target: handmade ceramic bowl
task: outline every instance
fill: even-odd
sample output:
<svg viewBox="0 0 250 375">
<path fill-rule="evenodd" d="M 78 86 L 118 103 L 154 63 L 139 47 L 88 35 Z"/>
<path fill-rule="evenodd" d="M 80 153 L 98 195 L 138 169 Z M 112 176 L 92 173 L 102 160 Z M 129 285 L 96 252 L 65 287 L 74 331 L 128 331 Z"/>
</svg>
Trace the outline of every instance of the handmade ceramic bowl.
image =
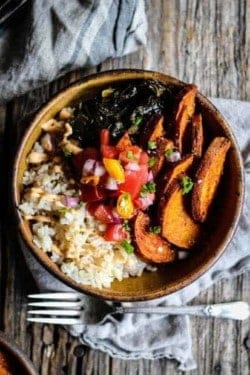
<svg viewBox="0 0 250 375">
<path fill-rule="evenodd" d="M 7 337 L 4 333 L 0 332 L 0 352 L 2 356 L 8 360 L 10 367 L 11 365 L 11 370 L 10 374 L 17 375 L 36 375 L 38 374 L 30 360 L 28 358 L 20 348 L 11 340 Z M 0 373 L 2 373 L 1 371 L 0 369 Z"/>
<path fill-rule="evenodd" d="M 111 288 L 101 290 L 77 283 L 63 273 L 53 261 L 41 250 L 33 244 L 31 232 L 28 223 L 23 220 L 17 209 L 16 210 L 20 232 L 30 251 L 49 272 L 69 286 L 81 292 L 91 294 L 106 299 L 121 301 L 131 301 L 148 300 L 175 292 L 188 285 L 199 277 L 215 263 L 226 249 L 235 231 L 242 207 L 244 194 L 243 173 L 243 168 L 239 150 L 230 126 L 219 112 L 205 96 L 198 92 L 197 97 L 197 104 L 202 114 L 205 128 L 214 136 L 221 135 L 230 139 L 232 143 L 227 159 L 223 176 L 222 190 L 217 198 L 217 203 L 213 213 L 212 232 L 205 244 L 186 259 L 175 263 L 160 267 L 157 272 L 144 272 L 141 277 L 131 277 L 120 282 L 113 282 Z M 64 107 L 71 106 L 81 98 L 88 97 L 91 93 L 99 91 L 103 88 L 116 83 L 124 83 L 129 80 L 156 79 L 164 84 L 184 87 L 184 83 L 172 77 L 156 72 L 137 70 L 119 70 L 104 72 L 89 76 L 61 91 L 40 110 L 26 131 L 18 150 L 14 168 L 13 192 L 15 208 L 20 202 L 20 196 L 22 188 L 22 178 L 26 165 L 26 158 L 34 143 L 41 134 L 41 124 L 52 118 Z"/>
</svg>

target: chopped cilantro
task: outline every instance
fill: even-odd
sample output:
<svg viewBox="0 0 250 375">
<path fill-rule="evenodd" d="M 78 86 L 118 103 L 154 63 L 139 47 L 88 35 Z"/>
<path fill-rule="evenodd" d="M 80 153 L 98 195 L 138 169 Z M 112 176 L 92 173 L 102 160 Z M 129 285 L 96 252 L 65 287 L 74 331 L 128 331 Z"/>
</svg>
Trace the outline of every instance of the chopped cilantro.
<svg viewBox="0 0 250 375">
<path fill-rule="evenodd" d="M 138 131 L 139 127 L 139 126 L 141 123 L 143 119 L 143 117 L 141 116 L 136 116 L 132 121 L 132 126 L 128 129 L 128 133 L 130 134 L 134 134 Z"/>
<path fill-rule="evenodd" d="M 156 142 L 154 141 L 148 141 L 148 149 L 151 150 L 155 150 L 157 147 Z"/>
<path fill-rule="evenodd" d="M 63 152 L 65 157 L 68 158 L 66 157 L 71 157 L 72 153 L 72 152 L 66 149 L 64 149 Z"/>
<path fill-rule="evenodd" d="M 130 254 L 134 252 L 134 246 L 132 244 L 125 240 L 124 239 L 121 243 L 121 245 L 128 254 Z"/>
<path fill-rule="evenodd" d="M 134 155 L 132 151 L 128 151 L 126 155 L 127 158 L 133 160 L 137 160 L 137 159 Z"/>
<path fill-rule="evenodd" d="M 161 227 L 159 226 L 153 226 L 149 228 L 149 232 L 151 233 L 160 234 L 161 232 Z"/>
<path fill-rule="evenodd" d="M 148 162 L 148 165 L 149 167 L 153 167 L 155 165 L 156 161 L 156 157 L 151 157 Z"/>
<path fill-rule="evenodd" d="M 153 182 L 149 182 L 147 183 L 142 185 L 141 187 L 140 196 L 144 198 L 147 196 L 147 193 L 155 193 L 156 189 L 156 184 Z"/>
<path fill-rule="evenodd" d="M 128 220 L 124 220 L 122 225 L 125 230 L 129 232 L 131 230 Z"/>
<path fill-rule="evenodd" d="M 80 207 L 84 206 L 83 205 L 83 201 L 80 201 L 79 204 Z"/>
<path fill-rule="evenodd" d="M 63 208 L 58 209 L 57 211 L 60 216 L 64 216 L 67 212 L 70 212 L 70 208 L 63 207 Z"/>
<path fill-rule="evenodd" d="M 194 184 L 191 178 L 187 176 L 183 176 L 181 179 L 182 193 L 183 195 L 189 193 L 192 189 Z"/>
<path fill-rule="evenodd" d="M 165 157 L 168 157 L 172 155 L 174 151 L 173 148 L 170 148 L 166 150 L 165 153 Z"/>
</svg>

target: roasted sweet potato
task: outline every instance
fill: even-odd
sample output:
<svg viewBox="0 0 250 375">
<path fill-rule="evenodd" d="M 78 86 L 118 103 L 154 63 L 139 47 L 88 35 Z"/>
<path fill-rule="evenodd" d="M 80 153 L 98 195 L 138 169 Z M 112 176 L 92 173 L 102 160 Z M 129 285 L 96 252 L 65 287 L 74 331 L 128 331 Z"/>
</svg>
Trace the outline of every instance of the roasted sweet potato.
<svg viewBox="0 0 250 375">
<path fill-rule="evenodd" d="M 194 221 L 188 213 L 186 209 L 185 201 L 187 197 L 182 194 L 182 189 L 179 182 L 175 180 L 170 186 L 166 194 L 161 198 L 160 205 L 160 218 L 162 229 L 162 236 L 167 239 L 167 241 L 179 247 L 184 249 L 188 249 L 192 248 L 199 239 L 201 230 L 200 225 Z"/>
<path fill-rule="evenodd" d="M 166 193 L 168 189 L 172 182 L 182 174 L 187 172 L 191 167 L 193 163 L 194 157 L 192 154 L 188 154 L 179 161 L 171 164 L 173 164 L 173 166 L 167 172 L 163 178 L 162 185 L 162 193 Z"/>
<path fill-rule="evenodd" d="M 203 132 L 202 115 L 200 114 L 194 114 L 192 120 L 192 153 L 193 153 L 195 157 L 200 158 L 202 155 L 204 139 Z"/>
<path fill-rule="evenodd" d="M 176 146 L 181 154 L 183 151 L 185 140 L 185 136 L 187 132 L 188 125 L 194 113 L 195 109 L 195 98 L 197 90 L 196 86 L 192 85 L 187 85 L 181 92 L 179 95 L 180 99 L 177 109 L 174 111 L 175 125 L 175 142 Z"/>
<path fill-rule="evenodd" d="M 163 137 L 165 133 L 165 131 L 163 125 L 164 121 L 164 117 L 156 113 L 157 114 L 152 115 L 146 124 L 142 132 L 141 133 L 140 139 L 140 143 L 144 149 L 147 149 L 149 140 L 150 141 L 156 141 L 159 137 Z"/>
<path fill-rule="evenodd" d="M 146 261 L 152 263 L 165 263 L 172 262 L 176 257 L 176 252 L 172 249 L 170 244 L 164 239 L 160 235 L 153 233 L 149 232 L 149 228 L 150 220 L 148 215 L 141 211 L 139 211 L 135 220 L 134 226 L 134 230 L 135 242 L 138 254 Z"/>
<path fill-rule="evenodd" d="M 215 137 L 210 144 L 203 157 L 198 168 L 195 178 L 195 182 L 192 194 L 192 215 L 195 220 L 200 222 L 204 222 L 207 217 L 212 203 L 215 196 L 218 185 L 220 181 L 221 176 L 223 172 L 223 168 L 227 152 L 231 146 L 231 142 L 227 138 L 221 137 Z"/>
<path fill-rule="evenodd" d="M 156 143 L 157 147 L 155 157 L 155 163 L 152 167 L 151 169 L 153 173 L 154 177 L 156 177 L 159 173 L 163 167 L 166 160 L 165 153 L 168 149 L 172 149 L 174 145 L 173 141 L 172 140 L 160 137 L 160 138 L 157 139 Z"/>
<path fill-rule="evenodd" d="M 132 146 L 132 143 L 129 135 L 128 132 L 125 132 L 122 137 L 121 137 L 116 145 L 116 147 L 119 151 L 123 151 L 127 149 L 128 147 Z"/>
</svg>

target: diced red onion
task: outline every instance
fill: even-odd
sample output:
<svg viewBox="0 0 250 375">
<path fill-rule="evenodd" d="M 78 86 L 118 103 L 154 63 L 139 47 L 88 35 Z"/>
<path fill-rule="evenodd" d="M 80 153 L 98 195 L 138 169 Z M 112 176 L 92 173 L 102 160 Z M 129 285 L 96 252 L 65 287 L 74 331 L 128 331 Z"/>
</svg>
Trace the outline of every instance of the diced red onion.
<svg viewBox="0 0 250 375">
<path fill-rule="evenodd" d="M 62 200 L 64 205 L 68 207 L 73 208 L 77 207 L 79 203 L 79 199 L 78 197 L 74 197 L 64 196 Z"/>
<path fill-rule="evenodd" d="M 98 177 L 99 177 L 103 176 L 106 172 L 105 168 L 104 167 L 100 162 L 96 161 L 94 169 L 94 175 Z"/>
<path fill-rule="evenodd" d="M 83 175 L 85 175 L 94 171 L 96 160 L 92 159 L 87 159 L 84 164 L 82 170 Z"/>
<path fill-rule="evenodd" d="M 122 219 L 121 218 L 115 210 L 113 210 L 112 213 L 113 218 L 113 222 L 114 224 L 118 224 L 122 222 Z"/>
<path fill-rule="evenodd" d="M 142 209 L 146 209 L 148 207 L 153 204 L 154 198 L 154 194 L 150 194 L 150 196 L 142 197 L 139 198 L 139 199 L 141 206 Z"/>
<path fill-rule="evenodd" d="M 153 181 L 154 175 L 153 177 L 153 172 L 150 170 L 148 174 L 147 181 L 148 182 L 149 182 Z"/>
<path fill-rule="evenodd" d="M 166 157 L 166 160 L 170 162 L 176 162 L 180 160 L 181 159 L 181 155 L 180 152 L 176 151 L 175 150 L 172 154 Z"/>
<path fill-rule="evenodd" d="M 105 185 L 106 189 L 111 190 L 117 190 L 118 188 L 118 187 L 117 183 L 115 179 L 109 176 L 108 177 Z"/>
<path fill-rule="evenodd" d="M 189 255 L 187 251 L 183 251 L 179 250 L 178 253 L 178 259 L 186 259 L 188 256 Z"/>
<path fill-rule="evenodd" d="M 140 170 L 140 166 L 136 163 L 134 162 L 130 162 L 125 165 L 125 170 L 138 171 Z"/>
</svg>

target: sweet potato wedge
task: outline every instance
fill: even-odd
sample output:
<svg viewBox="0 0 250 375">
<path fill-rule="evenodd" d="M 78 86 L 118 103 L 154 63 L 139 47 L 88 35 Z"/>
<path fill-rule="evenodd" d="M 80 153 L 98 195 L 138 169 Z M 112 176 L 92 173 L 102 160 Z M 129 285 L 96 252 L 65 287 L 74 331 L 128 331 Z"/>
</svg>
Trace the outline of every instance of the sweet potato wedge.
<svg viewBox="0 0 250 375">
<path fill-rule="evenodd" d="M 160 137 L 160 138 L 157 139 L 156 143 L 157 147 L 155 157 L 155 163 L 152 167 L 151 169 L 153 173 L 154 177 L 156 177 L 159 173 L 163 167 L 166 160 L 165 153 L 168 149 L 172 149 L 174 145 L 173 141 L 172 140 Z"/>
<path fill-rule="evenodd" d="M 214 199 L 221 176 L 223 172 L 224 163 L 228 151 L 232 143 L 226 138 L 222 137 L 215 137 L 210 144 L 205 153 L 201 161 L 196 173 L 195 178 L 195 182 L 192 194 L 192 215 L 195 220 L 200 222 L 204 222 L 208 216 L 209 210 Z"/>
<path fill-rule="evenodd" d="M 192 120 L 192 152 L 195 157 L 200 158 L 202 155 L 204 141 L 203 128 L 202 119 L 202 115 L 200 114 L 194 114 Z"/>
<path fill-rule="evenodd" d="M 200 238 L 201 230 L 200 224 L 196 223 L 188 213 L 186 209 L 185 200 L 187 197 L 182 194 L 182 190 L 179 182 L 175 180 L 170 186 L 166 194 L 161 198 L 160 205 L 160 218 L 162 229 L 162 235 L 167 241 L 176 246 L 185 249 L 191 249 Z"/>
<path fill-rule="evenodd" d="M 185 156 L 179 161 L 171 164 L 173 164 L 173 166 L 167 172 L 163 178 L 162 184 L 163 188 L 161 192 L 166 193 L 169 187 L 174 180 L 184 173 L 185 174 L 191 167 L 193 163 L 194 157 L 192 154 L 189 154 Z"/>
<path fill-rule="evenodd" d="M 185 135 L 186 135 L 189 122 L 193 115 L 195 110 L 195 98 L 197 90 L 196 86 L 192 85 L 187 85 L 181 92 L 179 95 L 180 99 L 177 109 L 174 111 L 175 125 L 175 143 L 177 148 L 180 152 L 182 154 L 184 146 L 185 140 Z"/>
<path fill-rule="evenodd" d="M 132 143 L 129 135 L 128 132 L 125 132 L 121 138 L 119 140 L 116 145 L 116 147 L 119 151 L 123 151 L 127 149 L 128 147 L 132 146 Z"/>
<path fill-rule="evenodd" d="M 149 232 L 149 227 L 150 221 L 149 216 L 141 211 L 139 211 L 135 220 L 134 226 L 134 230 L 135 242 L 137 247 L 137 251 L 140 256 L 146 261 L 152 263 L 166 263 L 174 261 L 176 258 L 176 252 L 172 249 L 170 244 L 164 239 L 160 235 L 153 233 Z"/>
<path fill-rule="evenodd" d="M 164 121 L 164 117 L 158 114 L 153 114 L 150 118 L 146 124 L 141 134 L 140 138 L 140 142 L 143 148 L 147 149 L 149 140 L 150 141 L 156 141 L 159 137 L 163 137 L 165 133 L 165 131 L 163 125 Z"/>
</svg>

